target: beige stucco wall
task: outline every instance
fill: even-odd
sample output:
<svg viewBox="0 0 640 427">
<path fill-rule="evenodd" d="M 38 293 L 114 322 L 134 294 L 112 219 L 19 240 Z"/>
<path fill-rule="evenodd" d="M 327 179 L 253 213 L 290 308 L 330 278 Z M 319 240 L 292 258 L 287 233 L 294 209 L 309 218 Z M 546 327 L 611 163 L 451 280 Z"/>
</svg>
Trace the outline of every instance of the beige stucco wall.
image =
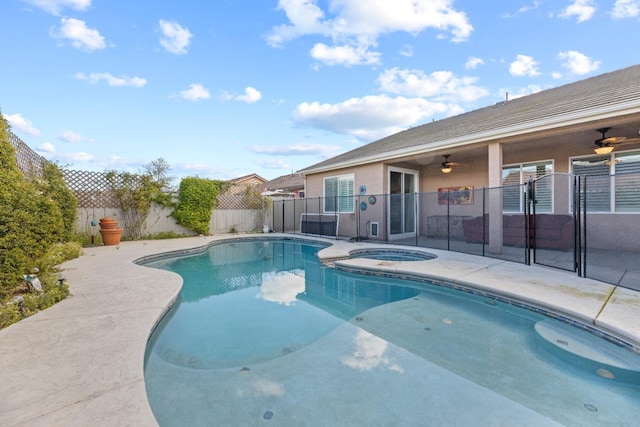
<svg viewBox="0 0 640 427">
<path fill-rule="evenodd" d="M 354 178 L 354 189 L 358 194 L 358 190 L 363 184 L 366 188 L 366 194 L 358 199 L 353 213 L 343 213 L 339 214 L 339 235 L 354 236 L 359 235 L 368 236 L 367 223 L 383 216 L 384 202 L 380 196 L 386 192 L 387 181 L 386 166 L 381 163 L 346 169 L 340 169 L 327 173 L 310 175 L 306 177 L 306 199 L 315 199 L 323 197 L 324 188 L 323 183 L 324 178 L 353 174 Z M 363 211 L 359 207 L 360 202 L 367 202 L 367 209 Z M 371 195 L 376 196 L 376 203 L 370 204 L 368 200 Z M 380 224 L 380 231 L 383 232 L 384 228 L 384 224 Z M 311 201 L 310 205 L 315 205 Z"/>
<path fill-rule="evenodd" d="M 388 194 L 388 176 L 390 167 L 397 167 L 419 171 L 420 211 L 419 231 L 424 235 L 430 226 L 428 217 L 452 215 L 460 218 L 482 216 L 482 188 L 486 187 L 486 203 L 490 203 L 489 193 L 500 191 L 488 188 L 489 165 L 487 146 L 455 151 L 449 160 L 463 163 L 448 174 L 440 172 L 441 154 L 426 154 L 411 161 L 397 161 L 342 169 L 330 172 L 306 175 L 307 197 L 323 197 L 323 178 L 333 176 L 354 173 L 356 193 L 359 186 L 364 184 L 367 188 L 367 194 Z M 534 140 L 528 140 L 505 144 L 501 144 L 503 164 L 494 166 L 501 169 L 503 165 L 526 163 L 550 160 L 553 161 L 554 181 L 553 214 L 571 214 L 570 190 L 571 186 L 570 161 L 572 157 L 593 155 L 593 140 L 568 140 L 559 134 Z M 597 229 L 590 227 L 590 247 L 606 247 L 606 243 L 613 235 L 621 248 L 637 248 L 637 242 L 633 241 L 640 232 L 626 233 L 622 230 L 634 230 L 640 226 L 640 214 L 617 214 L 606 216 L 610 219 L 600 225 Z M 438 203 L 437 193 L 440 188 L 474 186 L 474 204 L 450 206 Z M 364 211 L 340 215 L 345 218 L 341 223 L 342 231 L 351 235 L 364 235 L 364 229 L 359 234 L 353 229 L 358 213 L 361 217 L 361 224 L 371 218 L 383 218 L 386 222 L 386 202 L 370 206 Z M 386 231 L 386 224 L 380 223 L 380 231 Z M 589 216 L 594 219 L 599 216 L 595 214 Z M 587 132 L 587 138 L 593 136 Z M 488 204 L 485 209 L 489 210 Z"/>
</svg>

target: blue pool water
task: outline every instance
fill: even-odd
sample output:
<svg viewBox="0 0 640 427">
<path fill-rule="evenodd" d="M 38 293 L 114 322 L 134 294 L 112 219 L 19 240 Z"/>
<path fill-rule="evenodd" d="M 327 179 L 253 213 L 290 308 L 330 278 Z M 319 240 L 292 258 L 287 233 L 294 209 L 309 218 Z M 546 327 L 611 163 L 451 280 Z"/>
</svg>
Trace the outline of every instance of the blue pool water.
<svg viewBox="0 0 640 427">
<path fill-rule="evenodd" d="M 541 426 L 640 425 L 640 383 L 638 355 L 564 323 L 486 296 L 456 291 L 426 283 L 342 272 L 320 264 L 316 253 L 324 246 L 293 240 L 253 240 L 219 244 L 199 254 L 156 260 L 145 265 L 177 272 L 185 279 L 180 299 L 154 332 L 146 349 L 145 380 L 149 401 L 160 426 L 214 426 L 265 425 L 292 426 L 420 426 Z M 591 358 L 565 351 L 562 347 L 574 343 L 595 353 Z"/>
</svg>

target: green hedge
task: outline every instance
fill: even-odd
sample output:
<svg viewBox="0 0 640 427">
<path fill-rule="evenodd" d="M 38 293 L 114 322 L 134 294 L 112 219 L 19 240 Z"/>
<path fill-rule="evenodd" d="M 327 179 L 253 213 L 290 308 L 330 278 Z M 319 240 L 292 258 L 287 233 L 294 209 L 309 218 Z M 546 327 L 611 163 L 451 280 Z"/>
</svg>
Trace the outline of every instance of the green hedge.
<svg viewBox="0 0 640 427">
<path fill-rule="evenodd" d="M 9 126 L 0 112 L 0 302 L 10 298 L 23 280 L 23 275 L 29 273 L 33 267 L 37 266 L 43 257 L 54 244 L 67 241 L 72 237 L 76 216 L 76 205 L 75 196 L 65 185 L 61 171 L 57 165 L 47 162 L 42 165 L 42 174 L 37 176 L 25 176 L 18 167 L 15 150 L 9 140 Z"/>
<path fill-rule="evenodd" d="M 216 200 L 218 194 L 227 188 L 229 184 L 223 181 L 212 180 L 195 177 L 188 177 L 181 180 L 179 191 L 179 200 L 172 214 L 177 223 L 198 233 L 205 235 L 209 234 L 209 226 L 212 212 L 215 207 Z"/>
</svg>

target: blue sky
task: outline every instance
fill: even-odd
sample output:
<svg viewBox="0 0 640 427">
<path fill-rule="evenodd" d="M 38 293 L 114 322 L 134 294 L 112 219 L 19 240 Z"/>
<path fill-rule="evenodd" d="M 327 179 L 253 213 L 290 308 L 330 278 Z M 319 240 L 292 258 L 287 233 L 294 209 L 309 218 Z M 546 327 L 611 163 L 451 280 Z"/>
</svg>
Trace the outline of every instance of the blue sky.
<svg viewBox="0 0 640 427">
<path fill-rule="evenodd" d="M 475 0 L 183 0 L 179 1 L 91 0 L 1 0 L 0 5 L 0 50 L 3 56 L 0 71 L 0 108 L 15 134 L 42 155 L 72 169 L 98 171 L 114 169 L 134 172 L 161 156 L 172 166 L 171 175 L 229 179 L 254 173 L 271 180 L 406 128 L 490 105 L 509 97 L 521 96 L 639 63 L 640 0 L 479 1 Z"/>
</svg>

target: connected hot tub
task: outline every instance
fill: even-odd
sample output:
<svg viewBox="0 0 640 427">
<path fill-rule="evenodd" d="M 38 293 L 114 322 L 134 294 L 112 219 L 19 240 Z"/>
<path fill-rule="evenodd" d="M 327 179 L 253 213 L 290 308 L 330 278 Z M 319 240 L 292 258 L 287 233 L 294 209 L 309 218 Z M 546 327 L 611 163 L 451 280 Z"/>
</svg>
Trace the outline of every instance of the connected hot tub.
<svg viewBox="0 0 640 427">
<path fill-rule="evenodd" d="M 418 251 L 394 248 L 379 248 L 375 249 L 369 249 L 350 251 L 350 259 L 364 258 L 385 261 L 422 261 L 434 259 L 436 256 L 432 254 Z"/>
</svg>

